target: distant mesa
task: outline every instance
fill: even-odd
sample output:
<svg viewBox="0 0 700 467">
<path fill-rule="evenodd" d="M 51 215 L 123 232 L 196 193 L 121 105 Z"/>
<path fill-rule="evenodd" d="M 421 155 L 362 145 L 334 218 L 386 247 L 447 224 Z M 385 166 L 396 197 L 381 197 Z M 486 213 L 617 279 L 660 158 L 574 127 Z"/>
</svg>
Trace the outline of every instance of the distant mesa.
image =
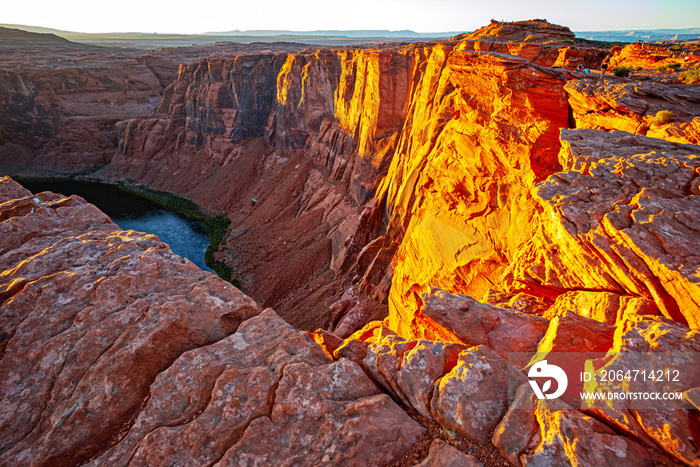
<svg viewBox="0 0 700 467">
<path fill-rule="evenodd" d="M 492 20 L 490 24 L 479 29 L 471 33 L 467 33 L 456 36 L 454 39 L 461 40 L 475 40 L 487 38 L 495 38 L 505 41 L 532 42 L 542 43 L 574 41 L 575 35 L 568 27 L 552 24 L 542 19 L 533 19 L 533 20 L 510 22 L 503 22 Z"/>
<path fill-rule="evenodd" d="M 16 45 L 16 43 L 20 41 L 26 45 L 54 45 L 67 46 L 72 44 L 71 42 L 52 33 L 35 33 L 22 30 L 3 27 L 0 27 L 0 45 Z"/>
</svg>

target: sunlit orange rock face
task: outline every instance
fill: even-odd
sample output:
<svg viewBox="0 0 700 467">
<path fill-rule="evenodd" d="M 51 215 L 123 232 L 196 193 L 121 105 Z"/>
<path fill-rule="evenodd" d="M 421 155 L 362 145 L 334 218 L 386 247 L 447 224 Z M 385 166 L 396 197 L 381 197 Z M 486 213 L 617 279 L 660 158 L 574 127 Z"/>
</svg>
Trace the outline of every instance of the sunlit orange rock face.
<svg viewBox="0 0 700 467">
<path fill-rule="evenodd" d="M 649 365 L 650 358 L 637 352 L 657 352 L 668 362 L 668 366 L 686 375 L 681 383 L 680 378 L 667 378 L 656 385 L 657 389 L 665 392 L 684 391 L 686 387 L 700 385 L 700 375 L 697 370 L 697 362 L 693 358 L 700 349 L 700 334 L 697 329 L 693 330 L 662 317 L 631 316 L 617 327 L 613 343 L 614 357 L 603 364 L 603 360 L 594 361 L 592 366 L 596 368 L 617 369 L 627 369 L 642 365 Z M 700 433 L 697 428 L 698 414 L 696 410 L 681 409 L 667 410 L 657 410 L 635 407 L 631 403 L 621 406 L 612 407 L 603 401 L 592 401 L 587 404 L 586 412 L 622 433 L 651 445 L 656 444 L 663 450 L 687 465 L 698 465 L 700 461 Z M 610 382 L 592 382 L 588 390 L 607 390 L 610 386 Z M 640 389 L 639 382 L 630 381 L 628 388 L 630 392 Z"/>
<path fill-rule="evenodd" d="M 413 316 L 420 306 L 419 295 L 427 290 L 428 285 L 481 297 L 498 282 L 518 247 L 531 236 L 532 221 L 537 206 L 529 188 L 558 169 L 559 129 L 568 125 L 568 109 L 563 79 L 559 74 L 530 65 L 526 60 L 514 57 L 485 55 L 438 45 L 423 59 L 422 74 L 414 91 L 407 121 L 388 174 L 376 195 L 392 214 L 388 234 L 403 238 L 394 259 L 395 267 L 390 298 L 390 326 L 401 334 L 420 336 L 422 327 L 415 324 Z"/>
<path fill-rule="evenodd" d="M 607 75 L 602 79 L 598 77 L 573 80 L 569 81 L 565 87 L 575 123 L 577 128 L 589 128 L 609 131 L 620 130 L 676 142 L 696 144 L 700 143 L 700 103 L 697 99 L 700 86 L 664 83 L 651 81 L 634 82 L 614 76 Z M 671 111 L 673 116 L 672 121 L 660 123 L 655 117 L 659 111 Z"/>
<path fill-rule="evenodd" d="M 699 147 L 666 142 L 622 132 L 609 133 L 592 130 L 563 130 L 560 160 L 565 170 L 551 176 L 543 183 L 533 188 L 541 210 L 538 227 L 511 264 L 508 278 L 512 290 L 548 290 L 554 294 L 569 290 L 596 290 L 652 300 L 663 315 L 696 329 L 700 325 L 700 283 L 695 246 L 700 239 L 694 220 L 700 213 L 698 199 Z"/>
<path fill-rule="evenodd" d="M 677 142 L 700 144 L 700 109 L 696 98 L 700 85 L 683 83 L 681 73 L 696 67 L 700 59 L 700 54 L 696 45 L 684 45 L 681 50 L 655 44 L 630 44 L 623 48 L 616 46 L 611 49 L 609 67 L 606 76 L 571 80 L 566 87 L 576 127 L 609 130 L 621 130 Z M 618 68 L 630 70 L 632 79 L 617 77 L 611 72 Z M 661 111 L 671 112 L 669 120 L 659 120 L 655 115 Z M 674 65 L 678 68 L 667 68 Z"/>
<path fill-rule="evenodd" d="M 579 43 L 574 43 L 575 35 L 569 28 L 538 20 L 507 22 L 500 22 L 492 20 L 490 24 L 471 33 L 458 35 L 452 39 L 463 41 L 461 47 L 479 52 L 494 52 L 521 57 L 537 65 L 549 67 L 563 67 L 576 68 L 578 64 L 588 68 L 597 68 L 607 54 L 607 50 Z"/>
</svg>

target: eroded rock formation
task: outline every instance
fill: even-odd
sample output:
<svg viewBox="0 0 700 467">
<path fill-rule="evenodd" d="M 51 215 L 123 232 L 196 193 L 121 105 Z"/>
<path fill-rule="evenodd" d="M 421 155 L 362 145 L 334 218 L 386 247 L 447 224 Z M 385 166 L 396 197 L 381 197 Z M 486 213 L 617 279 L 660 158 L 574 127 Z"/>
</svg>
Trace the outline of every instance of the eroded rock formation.
<svg viewBox="0 0 700 467">
<path fill-rule="evenodd" d="M 253 299 L 177 257 L 153 236 L 119 231 L 104 215 L 78 198 L 47 193 L 31 195 L 6 178 L 0 183 L 1 315 L 0 395 L 4 406 L 0 456 L 3 463 L 66 464 L 248 464 L 263 463 L 380 465 L 424 459 L 424 465 L 477 462 L 432 439 L 452 440 L 429 429 L 435 423 L 495 463 L 603 465 L 698 464 L 698 412 L 690 408 L 672 410 L 553 407 L 535 399 L 524 380 L 534 359 L 574 352 L 623 352 L 595 365 L 635 365 L 632 352 L 697 352 L 700 303 L 698 244 L 700 157 L 698 87 L 667 77 L 652 64 L 676 58 L 653 59 L 634 46 L 610 50 L 575 41 L 568 29 L 538 21 L 498 24 L 442 42 L 312 50 L 293 45 L 214 48 L 175 69 L 167 52 L 119 57 L 103 79 L 99 56 L 78 73 L 82 57 L 74 55 L 50 80 L 42 67 L 5 71 L 4 102 L 22 102 L 0 116 L 2 166 L 33 172 L 94 170 L 98 179 L 137 183 L 183 195 L 232 219 L 224 260 L 234 267 Z M 643 66 L 629 78 L 574 71 L 578 64 L 595 69 L 609 53 L 612 65 Z M 680 389 L 697 408 L 697 368 Z M 658 111 L 673 111 L 673 121 L 659 122 Z M 96 145 L 73 146 L 80 135 Z"/>
<path fill-rule="evenodd" d="M 6 177 L 0 180 L 0 226 L 1 298 L 0 404 L 4 407 L 0 421 L 0 462 L 9 465 L 71 465 L 87 462 L 96 465 L 213 464 L 236 465 L 240 462 L 275 464 L 291 461 L 296 464 L 387 464 L 400 457 L 424 430 L 374 385 L 356 364 L 347 360 L 335 362 L 304 333 L 293 329 L 271 310 L 262 312 L 255 302 L 228 283 L 182 259 L 152 235 L 121 231 L 103 213 L 77 196 L 65 197 L 48 192 L 33 195 Z"/>
<path fill-rule="evenodd" d="M 543 229 L 535 233 L 511 267 L 512 287 L 516 289 L 547 288 L 554 291 L 575 290 L 592 290 L 617 293 L 652 300 L 664 316 L 696 328 L 700 325 L 698 318 L 700 287 L 697 276 L 698 264 L 693 245 L 700 241 L 699 233 L 692 219 L 697 217 L 700 207 L 698 146 L 676 144 L 616 131 L 612 133 L 588 130 L 563 130 L 560 160 L 566 170 L 552 176 L 536 188 L 542 214 L 540 225 Z"/>
<path fill-rule="evenodd" d="M 499 39 L 457 40 L 425 45 L 402 45 L 296 53 L 240 53 L 232 57 L 219 56 L 183 65 L 152 116 L 120 122 L 120 150 L 109 165 L 95 175 L 114 181 L 128 179 L 178 193 L 229 214 L 236 232 L 230 243 L 228 261 L 236 266 L 249 292 L 265 305 L 274 305 L 295 324 L 306 327 L 322 324 L 326 311 L 348 285 L 346 279 L 329 289 L 340 273 L 360 277 L 359 291 L 385 303 L 396 274 L 403 275 L 405 269 L 419 268 L 403 250 L 420 236 L 420 231 L 405 233 L 414 209 L 434 210 L 439 222 L 476 232 L 472 250 L 482 252 L 466 266 L 462 252 L 451 267 L 439 266 L 455 253 L 450 246 L 422 256 L 440 255 L 440 260 L 424 270 L 426 278 L 441 271 L 437 287 L 456 280 L 467 282 L 481 295 L 509 260 L 511 250 L 528 235 L 527 228 L 510 228 L 529 225 L 529 186 L 557 169 L 558 129 L 568 125 L 569 113 L 564 75 L 550 66 L 596 66 L 607 52 L 598 48 L 558 40 L 554 25 L 550 44 L 505 42 Z M 433 198 L 412 194 L 418 184 L 435 183 Z M 464 165 L 445 179 L 441 174 L 452 160 Z M 478 233 L 493 223 L 500 234 L 492 239 Z M 292 316 L 300 306 L 315 309 L 309 316 Z M 466 151 L 484 152 L 473 160 L 456 157 Z M 494 185 L 481 188 L 481 179 L 497 175 Z M 443 189 L 452 191 L 454 199 L 444 206 Z M 302 269 L 289 274 L 285 265 L 303 263 Z M 407 298 L 395 298 L 401 307 L 414 307 Z M 461 171 L 474 172 L 466 180 L 459 177 Z M 405 268 L 394 271 L 405 255 Z"/>
<path fill-rule="evenodd" d="M 544 20 L 537 19 L 528 21 L 504 22 L 492 20 L 490 24 L 470 33 L 457 38 L 476 39 L 485 39 L 505 41 L 526 42 L 558 42 L 573 41 L 575 37 L 574 33 L 567 27 L 551 24 Z"/>
</svg>

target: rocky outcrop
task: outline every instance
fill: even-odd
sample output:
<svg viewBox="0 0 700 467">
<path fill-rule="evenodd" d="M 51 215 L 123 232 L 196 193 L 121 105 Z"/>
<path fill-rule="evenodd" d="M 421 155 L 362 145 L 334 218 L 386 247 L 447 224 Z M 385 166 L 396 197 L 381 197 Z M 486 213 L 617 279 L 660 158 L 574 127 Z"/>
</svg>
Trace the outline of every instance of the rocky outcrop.
<svg viewBox="0 0 700 467">
<path fill-rule="evenodd" d="M 212 345 L 186 353 L 154 382 L 150 398 L 121 441 L 91 461 L 91 465 L 122 465 L 127 458 L 137 465 L 152 465 L 156 463 L 180 463 L 230 465 L 290 462 L 296 465 L 341 464 L 352 462 L 385 465 L 397 458 L 413 443 L 423 430 L 373 384 L 356 364 L 344 359 L 334 363 L 305 334 L 293 329 L 269 309 L 258 317 L 245 322 L 237 333 Z M 178 403 L 190 399 L 188 404 Z"/>
<path fill-rule="evenodd" d="M 436 46 L 425 60 L 426 66 L 418 89 L 413 93 L 412 110 L 388 174 L 377 195 L 386 205 L 391 217 L 387 238 L 392 238 L 396 253 L 385 273 L 393 275 L 390 296 L 390 326 L 406 336 L 421 330 L 414 322 L 414 315 L 421 304 L 416 299 L 432 285 L 446 290 L 481 297 L 497 282 L 515 250 L 530 235 L 529 226 L 535 209 L 529 187 L 559 168 L 559 164 L 551 155 L 559 148 L 558 129 L 567 125 L 567 107 L 562 78 L 557 72 L 535 66 L 526 60 L 511 56 L 484 54 Z"/>
<path fill-rule="evenodd" d="M 470 33 L 458 36 L 456 38 L 464 38 L 474 40 L 493 39 L 503 41 L 526 42 L 565 42 L 574 40 L 575 34 L 567 27 L 549 23 L 545 20 L 536 19 L 527 21 L 503 22 L 491 20 L 490 24 Z"/>
<path fill-rule="evenodd" d="M 509 386 L 517 387 L 524 377 L 519 371 L 486 345 L 467 348 L 463 345 L 423 340 L 407 340 L 390 333 L 385 334 L 381 331 L 370 335 L 350 337 L 333 355 L 340 361 L 346 357 L 356 361 L 386 393 L 391 395 L 393 399 L 471 440 L 483 442 L 505 413 L 512 395 L 508 391 Z"/>
<path fill-rule="evenodd" d="M 675 142 L 696 144 L 700 143 L 700 120 L 697 116 L 700 112 L 700 100 L 698 93 L 700 86 L 651 82 L 634 82 L 613 76 L 605 76 L 605 79 L 593 78 L 571 80 L 565 86 L 577 128 L 588 128 L 604 130 L 620 130 Z M 664 111 L 672 114 L 669 121 L 659 121 L 656 114 Z"/>
<path fill-rule="evenodd" d="M 617 327 L 614 340 L 612 358 L 591 361 L 591 369 L 613 371 L 625 371 L 643 367 L 670 368 L 686 377 L 657 378 L 652 390 L 667 393 L 687 391 L 691 388 L 700 386 L 700 376 L 697 371 L 698 363 L 696 356 L 700 345 L 700 333 L 661 317 L 631 316 Z M 686 465 L 698 465 L 700 457 L 699 447 L 700 441 L 697 429 L 699 420 L 697 411 L 686 400 L 660 404 L 636 404 L 629 402 L 613 406 L 597 401 L 590 401 L 585 405 L 586 411 L 615 429 L 639 440 L 654 444 Z M 625 386 L 628 392 L 650 391 L 650 383 L 640 380 L 632 380 Z M 614 384 L 603 381 L 592 381 L 585 386 L 588 391 L 595 392 L 609 391 Z"/>
<path fill-rule="evenodd" d="M 684 463 L 693 466 L 697 459 L 695 430 L 698 415 L 694 411 L 674 405 L 666 407 L 644 408 L 633 402 L 629 406 L 593 401 L 572 406 L 561 400 L 537 400 L 525 372 L 517 369 L 494 351 L 488 343 L 468 348 L 461 344 L 401 338 L 382 325 L 375 324 L 351 336 L 334 353 L 334 358 L 343 361 L 345 357 L 357 362 L 393 399 L 416 410 L 426 418 L 437 421 L 444 429 L 476 442 L 488 439 L 512 465 L 651 465 Z M 696 353 L 697 333 L 662 317 L 630 316 L 618 327 L 573 314 L 554 317 L 538 346 L 538 357 L 567 369 L 585 353 L 588 368 L 612 370 L 647 367 L 666 362 L 688 376 L 677 383 L 665 383 L 653 390 L 692 392 L 698 383 L 693 365 L 697 365 Z M 442 455 L 455 463 L 466 462 L 457 450 L 438 454 L 438 442 L 434 447 L 424 461 L 424 465 L 440 465 Z M 598 392 L 620 389 L 614 382 L 585 383 L 586 391 Z M 447 322 L 454 322 L 462 314 L 458 308 L 435 307 Z M 521 328 L 511 326 L 500 329 L 502 340 L 521 338 Z M 631 381 L 624 387 L 629 391 L 641 391 L 645 383 Z M 659 359 L 652 359 L 638 352 L 658 352 Z M 571 379 L 568 384 L 581 390 L 581 384 Z M 511 361 L 518 356 L 510 353 L 507 358 Z M 617 353 L 604 355 L 608 349 Z"/>
<path fill-rule="evenodd" d="M 2 437 L 2 463 L 26 463 L 29 451 L 35 465 L 69 463 L 87 459 L 102 448 L 135 416 L 155 377 L 189 349 L 213 343 L 236 330 L 241 322 L 261 311 L 254 302 L 227 283 L 176 256 L 154 236 L 120 231 L 104 214 L 78 197 L 67 198 L 47 192 L 34 196 L 7 178 L 3 178 L 1 270 L 2 291 L 2 349 L 0 394 L 3 402 Z"/>
<path fill-rule="evenodd" d="M 563 130 L 560 160 L 566 171 L 554 175 L 535 188 L 542 212 L 540 226 L 529 241 L 524 244 L 511 267 L 512 288 L 522 290 L 549 290 L 554 294 L 568 290 L 584 290 L 616 293 L 653 301 L 663 315 L 694 328 L 698 327 L 700 295 L 697 273 L 699 265 L 695 259 L 694 246 L 700 239 L 692 219 L 698 210 L 698 147 L 667 142 L 622 132 L 609 133 L 593 130 Z"/>
<path fill-rule="evenodd" d="M 250 463 L 310 465 L 359 463 L 384 466 L 399 458 L 423 432 L 423 428 L 378 389 L 357 364 L 345 359 L 335 362 L 308 335 L 291 327 L 269 309 L 262 312 L 255 302 L 228 283 L 182 259 L 152 235 L 120 231 L 104 214 L 77 196 L 65 197 L 48 192 L 33 195 L 6 177 L 0 180 L 0 313 L 1 317 L 0 400 L 4 409 L 0 421 L 0 463 L 11 465 L 148 465 L 177 463 L 232 465 Z"/>
</svg>

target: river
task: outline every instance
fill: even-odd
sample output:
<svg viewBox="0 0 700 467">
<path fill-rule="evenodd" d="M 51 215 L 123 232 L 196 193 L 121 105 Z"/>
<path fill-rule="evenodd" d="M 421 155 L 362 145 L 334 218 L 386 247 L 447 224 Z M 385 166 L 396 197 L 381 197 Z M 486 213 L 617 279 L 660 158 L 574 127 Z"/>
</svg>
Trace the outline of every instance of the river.
<svg viewBox="0 0 700 467">
<path fill-rule="evenodd" d="M 123 230 L 134 230 L 156 235 L 164 242 L 168 244 L 175 253 L 190 260 L 202 269 L 212 271 L 206 266 L 204 258 L 206 250 L 210 242 L 205 229 L 201 224 L 164 208 L 153 202 L 122 190 L 115 186 L 93 182 L 75 181 L 44 181 L 38 182 L 20 181 L 22 185 L 34 193 L 49 191 L 66 195 L 79 195 L 96 206 L 105 213 Z"/>
</svg>

